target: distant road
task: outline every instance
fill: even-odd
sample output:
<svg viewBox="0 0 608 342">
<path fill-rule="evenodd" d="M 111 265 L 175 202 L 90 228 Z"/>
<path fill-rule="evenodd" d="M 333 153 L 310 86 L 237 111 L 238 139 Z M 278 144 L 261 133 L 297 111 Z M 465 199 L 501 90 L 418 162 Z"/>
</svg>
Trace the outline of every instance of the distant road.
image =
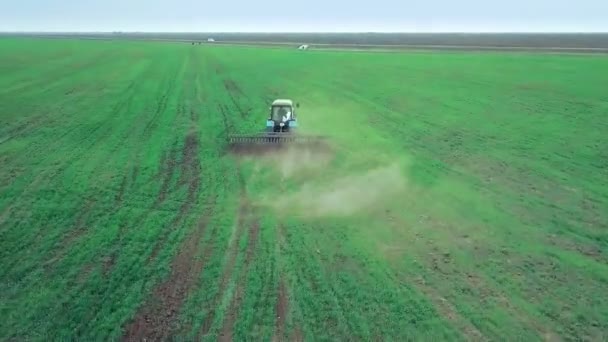
<svg viewBox="0 0 608 342">
<path fill-rule="evenodd" d="M 96 34 L 59 33 L 55 34 L 41 33 L 24 33 L 20 34 L 0 33 L 0 37 L 22 37 L 56 39 L 118 40 L 157 41 L 191 43 L 199 43 L 207 45 L 226 45 L 296 47 L 302 44 L 307 44 L 312 49 L 355 51 L 389 51 L 412 50 L 473 51 L 511 51 L 561 53 L 589 53 L 604 54 L 608 53 L 608 47 L 596 45 L 605 45 L 608 35 L 600 34 L 581 35 L 574 37 L 570 34 L 565 34 L 570 45 L 581 45 L 588 41 L 593 42 L 595 46 L 534 46 L 533 44 L 542 41 L 543 36 L 539 34 L 524 35 L 520 34 L 506 35 L 510 39 L 505 39 L 505 35 L 493 34 L 479 35 L 479 41 L 487 44 L 445 44 L 373 43 L 343 43 L 338 40 L 353 40 L 360 35 L 354 34 L 329 34 L 325 35 L 313 34 L 309 36 L 297 34 L 268 34 L 263 36 L 277 39 L 275 40 L 259 40 L 261 34 L 224 34 L 230 39 L 223 39 L 215 38 L 216 42 L 207 42 L 205 37 L 213 35 L 209 34 L 133 34 L 129 33 L 119 34 L 100 33 Z M 474 40 L 471 38 L 463 40 L 461 35 L 449 34 L 428 34 L 428 41 L 449 41 L 452 35 L 455 41 L 463 42 Z M 423 40 L 419 34 L 402 34 L 402 40 Z M 505 45 L 497 44 L 518 40 L 528 44 L 517 45 Z M 335 43 L 314 42 L 314 40 L 329 40 L 336 39 Z M 361 34 L 361 40 L 374 40 L 365 34 Z M 555 33 L 547 36 L 551 42 L 556 41 Z M 303 39 L 299 42 L 279 39 L 296 39 Z M 378 35 L 378 40 L 388 40 L 382 35 Z M 238 37 L 252 39 L 233 39 Z"/>
<path fill-rule="evenodd" d="M 511 46 L 492 46 L 470 45 L 445 45 L 405 44 L 346 44 L 338 43 L 334 44 L 322 43 L 309 44 L 309 49 L 313 49 L 317 48 L 324 49 L 363 51 L 367 50 L 374 51 L 379 49 L 388 51 L 399 50 L 451 50 L 474 51 L 482 50 L 493 51 L 526 51 L 569 52 L 592 53 L 608 53 L 608 48 L 550 47 Z M 290 46 L 296 47 L 300 45 L 295 43 L 287 42 L 251 41 L 217 41 L 213 43 L 204 42 L 204 44 L 241 45 L 247 45 L 256 46 L 263 45 Z"/>
</svg>

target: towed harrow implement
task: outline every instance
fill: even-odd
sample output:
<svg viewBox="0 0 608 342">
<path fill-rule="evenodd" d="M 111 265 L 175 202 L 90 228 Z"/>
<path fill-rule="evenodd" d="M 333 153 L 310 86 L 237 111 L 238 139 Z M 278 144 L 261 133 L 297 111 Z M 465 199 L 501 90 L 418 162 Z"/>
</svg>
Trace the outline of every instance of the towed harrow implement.
<svg viewBox="0 0 608 342">
<path fill-rule="evenodd" d="M 293 133 L 275 132 L 263 132 L 265 133 L 249 134 L 234 134 L 229 136 L 228 140 L 231 145 L 246 144 L 280 144 L 284 143 L 299 144 L 311 144 L 320 143 L 325 141 L 325 137 L 314 135 L 298 135 Z"/>
<path fill-rule="evenodd" d="M 290 146 L 321 148 L 326 147 L 327 140 L 325 136 L 300 134 L 298 131 L 298 122 L 296 110 L 299 106 L 296 102 L 295 107 L 293 101 L 289 99 L 276 99 L 272 104 L 270 108 L 270 112 L 266 120 L 265 130 L 259 133 L 245 134 L 230 134 L 227 138 L 230 149 L 235 150 L 247 151 L 258 150 L 271 150 L 275 147 Z"/>
<path fill-rule="evenodd" d="M 228 139 L 229 145 L 229 149 L 234 152 L 241 153 L 268 153 L 286 147 L 302 148 L 306 150 L 327 150 L 326 138 L 322 136 L 300 135 L 296 135 L 292 133 L 260 133 L 258 134 L 240 134 L 230 135 Z"/>
</svg>

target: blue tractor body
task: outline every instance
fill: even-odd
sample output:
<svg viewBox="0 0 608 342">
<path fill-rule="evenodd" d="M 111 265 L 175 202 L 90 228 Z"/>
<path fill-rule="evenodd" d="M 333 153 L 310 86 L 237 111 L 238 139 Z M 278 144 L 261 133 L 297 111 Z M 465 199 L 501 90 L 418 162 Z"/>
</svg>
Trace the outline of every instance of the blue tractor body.
<svg viewBox="0 0 608 342">
<path fill-rule="evenodd" d="M 264 145 L 273 144 L 283 145 L 283 143 L 290 144 L 316 144 L 325 140 L 324 137 L 295 134 L 295 132 L 299 126 L 297 115 L 298 102 L 294 105 L 293 100 L 287 99 L 276 99 L 271 104 L 265 124 L 265 131 L 251 134 L 232 134 L 228 136 L 229 143 L 232 148 L 248 148 L 255 145 Z"/>
</svg>

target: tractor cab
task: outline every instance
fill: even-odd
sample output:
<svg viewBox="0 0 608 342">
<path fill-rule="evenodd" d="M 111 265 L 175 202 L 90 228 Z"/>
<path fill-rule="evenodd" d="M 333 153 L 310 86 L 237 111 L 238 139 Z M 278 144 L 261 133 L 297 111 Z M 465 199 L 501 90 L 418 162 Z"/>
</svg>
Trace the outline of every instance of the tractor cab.
<svg viewBox="0 0 608 342">
<path fill-rule="evenodd" d="M 228 134 L 227 138 L 230 148 L 234 151 L 246 151 L 257 146 L 265 146 L 261 149 L 264 150 L 270 146 L 283 146 L 287 145 L 294 146 L 327 147 L 325 136 L 303 134 L 294 134 L 294 129 L 299 126 L 296 109 L 299 108 L 299 103 L 295 103 L 290 99 L 276 99 L 271 104 L 267 115 L 265 131 L 252 133 L 238 134 Z"/>
<path fill-rule="evenodd" d="M 297 127 L 296 108 L 299 108 L 299 103 L 296 103 L 295 108 L 292 100 L 286 99 L 277 99 L 271 104 L 270 111 L 266 126 L 268 131 L 275 132 L 289 132 L 293 128 Z"/>
</svg>

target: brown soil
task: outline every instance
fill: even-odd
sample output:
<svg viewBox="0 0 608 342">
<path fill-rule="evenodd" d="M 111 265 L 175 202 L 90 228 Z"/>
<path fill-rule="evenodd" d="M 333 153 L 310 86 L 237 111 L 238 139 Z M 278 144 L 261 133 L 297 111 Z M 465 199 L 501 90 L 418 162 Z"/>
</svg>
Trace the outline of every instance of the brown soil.
<svg viewBox="0 0 608 342">
<path fill-rule="evenodd" d="M 74 242 L 87 232 L 87 228 L 85 224 L 87 219 L 91 216 L 92 209 L 95 204 L 95 199 L 89 198 L 84 201 L 83 206 L 77 217 L 73 226 L 63 237 L 57 249 L 51 258 L 41 265 L 47 271 L 51 271 L 55 263 L 62 259 L 67 250 L 71 247 Z"/>
<path fill-rule="evenodd" d="M 210 257 L 212 245 L 206 246 L 206 250 L 201 254 L 199 250 L 200 242 L 207 228 L 207 224 L 213 210 L 212 206 L 201 218 L 197 228 L 191 236 L 186 237 L 177 255 L 172 264 L 172 271 L 168 279 L 156 288 L 152 297 L 142 308 L 134 320 L 127 328 L 122 340 L 164 340 L 171 336 L 176 327 L 177 315 L 184 300 L 201 274 L 205 264 Z"/>
<path fill-rule="evenodd" d="M 246 257 L 242 272 L 240 274 L 240 278 L 235 291 L 235 295 L 233 297 L 224 320 L 224 324 L 219 339 L 222 341 L 232 341 L 233 331 L 234 325 L 237 319 L 238 313 L 244 296 L 244 292 L 246 288 L 246 277 L 249 272 L 250 266 L 254 256 L 260 229 L 259 222 L 254 221 L 249 230 L 248 244 L 246 252 Z"/>
<path fill-rule="evenodd" d="M 127 187 L 128 179 L 127 175 L 124 175 L 120 184 L 119 189 L 115 197 L 115 205 L 119 207 L 122 202 L 123 198 L 126 187 Z"/>
<path fill-rule="evenodd" d="M 109 255 L 103 258 L 102 272 L 104 277 L 108 277 L 115 264 L 117 256 L 117 252 L 114 252 Z"/>
<path fill-rule="evenodd" d="M 156 122 L 156 118 L 166 110 L 167 106 L 168 98 L 168 94 L 171 90 L 169 88 L 166 93 L 161 96 L 158 101 L 156 109 L 152 118 L 146 125 L 143 132 L 144 136 L 148 136 L 151 131 L 155 128 L 157 124 Z"/>
<path fill-rule="evenodd" d="M 135 165 L 132 170 L 131 177 L 131 183 L 134 184 L 139 174 L 140 170 L 138 165 Z"/>
<path fill-rule="evenodd" d="M 215 316 L 215 308 L 218 306 L 221 299 L 227 288 L 229 282 L 232 276 L 238 252 L 238 242 L 240 239 L 244 230 L 240 222 L 239 223 L 235 237 L 235 238 L 228 251 L 229 255 L 229 259 L 225 268 L 223 274 L 220 284 L 220 288 L 216 296 L 213 301 L 213 306 L 212 304 L 211 310 L 203 325 L 202 329 L 197 339 L 198 340 L 204 336 L 209 332 Z M 240 216 L 239 221 L 241 221 Z"/>
<path fill-rule="evenodd" d="M 138 217 L 135 221 L 131 223 L 125 222 L 121 223 L 118 234 L 116 245 L 120 246 L 122 244 L 125 232 L 129 227 L 138 227 L 148 216 L 152 209 L 148 209 L 147 211 Z M 116 261 L 119 248 L 117 248 L 110 253 L 110 254 L 103 258 L 103 273 L 106 278 L 110 273 Z M 115 212 L 120 208 L 116 207 Z"/>
<path fill-rule="evenodd" d="M 186 136 L 185 143 L 182 152 L 182 161 L 180 165 L 181 170 L 181 174 L 180 185 L 190 182 L 190 186 L 194 187 L 197 186 L 200 179 L 196 176 L 201 173 L 201 169 L 198 157 L 199 144 L 199 140 L 197 135 L 193 132 Z"/>
<path fill-rule="evenodd" d="M 239 174 L 240 192 L 240 205 L 238 213 L 237 225 L 234 239 L 228 248 L 227 252 L 229 259 L 223 271 L 223 275 L 220 281 L 220 287 L 218 292 L 212 302 L 209 313 L 204 322 L 202 328 L 197 337 L 197 340 L 201 340 L 204 336 L 208 334 L 213 323 L 216 312 L 215 309 L 219 304 L 226 290 L 233 273 L 238 251 L 238 245 L 244 230 L 245 220 L 250 210 L 249 203 L 247 198 L 244 179 Z"/>
<path fill-rule="evenodd" d="M 224 81 L 224 85 L 227 90 L 235 95 L 243 95 L 243 93 L 242 91 L 234 81 L 230 79 L 225 79 Z"/>
<path fill-rule="evenodd" d="M 285 338 L 285 332 L 286 318 L 288 311 L 288 296 L 284 280 L 282 278 L 279 282 L 279 289 L 278 298 L 275 309 L 276 313 L 275 322 L 275 332 L 273 337 L 273 341 L 283 341 Z"/>
<path fill-rule="evenodd" d="M 472 341 L 486 341 L 487 339 L 474 325 L 460 315 L 454 306 L 444 298 L 433 288 L 425 283 L 424 279 L 418 278 L 415 286 L 422 291 L 433 304 L 441 316 L 445 318 L 459 328 L 461 332 L 465 335 L 467 340 Z"/>
<path fill-rule="evenodd" d="M 561 249 L 573 252 L 578 253 L 596 261 L 602 263 L 606 261 L 602 249 L 599 245 L 585 244 L 574 241 L 568 238 L 561 237 L 554 234 L 547 237 L 548 244 L 555 246 Z"/>
<path fill-rule="evenodd" d="M 403 282 L 412 284 L 423 293 L 440 315 L 453 324 L 466 338 L 466 340 L 477 341 L 484 341 L 488 339 L 465 317 L 460 314 L 455 306 L 442 296 L 440 292 L 431 285 L 426 282 L 424 278 L 420 276 L 412 280 L 411 278 L 403 279 Z M 428 251 L 428 256 L 424 263 L 436 273 L 442 275 L 444 279 L 449 279 L 456 276 L 451 254 L 447 252 L 443 252 L 431 241 L 425 239 L 419 243 L 423 243 Z M 386 217 L 395 230 L 400 231 L 402 227 L 409 226 L 400 217 L 387 210 Z M 401 250 L 397 250 L 395 256 L 388 254 L 389 258 L 402 258 L 402 254 Z M 416 239 L 420 239 L 422 235 L 416 234 Z M 433 218 L 425 218 L 426 221 Z"/>
<path fill-rule="evenodd" d="M 241 104 L 240 99 L 245 97 L 245 95 L 242 91 L 234 81 L 229 79 L 224 79 L 224 86 L 230 96 L 233 103 L 235 107 L 236 107 L 242 118 L 246 118 L 251 110 L 252 109 L 247 109 L 243 108 Z"/>
<path fill-rule="evenodd" d="M 303 333 L 300 327 L 296 327 L 293 332 L 290 338 L 289 337 L 289 341 L 298 341 L 296 342 L 304 341 Z"/>
<path fill-rule="evenodd" d="M 47 118 L 49 111 L 37 115 L 33 115 L 24 120 L 25 122 L 9 129 L 4 140 L 1 142 L 5 142 L 11 139 L 18 137 L 26 136 L 30 131 L 40 126 Z"/>
<path fill-rule="evenodd" d="M 275 308 L 275 328 L 272 341 L 281 341 L 285 340 L 285 329 L 289 305 L 287 289 L 283 275 L 281 275 L 279 281 L 279 285 L 276 305 Z M 285 228 L 283 224 L 279 224 L 277 234 L 277 242 L 279 246 L 280 253 L 284 253 L 286 248 L 287 248 L 286 243 Z M 293 341 L 293 335 L 291 339 Z"/>
<path fill-rule="evenodd" d="M 171 180 L 175 171 L 176 166 L 177 162 L 177 141 L 175 141 L 171 149 L 161 157 L 160 169 L 161 185 L 154 208 L 162 203 L 166 198 L 169 191 Z"/>
<path fill-rule="evenodd" d="M 88 263 L 84 265 L 80 271 L 77 279 L 77 283 L 79 284 L 83 284 L 86 282 L 93 271 L 95 267 L 95 263 Z"/>
<path fill-rule="evenodd" d="M 182 172 L 182 185 L 187 184 L 188 188 L 187 194 L 180 208 L 178 213 L 169 225 L 171 227 L 177 227 L 188 215 L 195 203 L 200 188 L 201 168 L 198 156 L 198 151 L 200 143 L 198 137 L 194 132 L 187 135 L 182 152 L 182 161 L 180 165 Z M 164 244 L 168 235 L 166 230 L 164 235 L 156 245 L 151 255 L 150 260 L 155 259 L 160 249 Z"/>
<path fill-rule="evenodd" d="M 230 115 L 229 110 L 226 105 L 222 104 L 221 103 L 218 107 L 222 116 L 222 120 L 225 131 L 230 134 L 230 133 L 234 132 L 234 125 L 232 121 L 230 119 Z"/>
<path fill-rule="evenodd" d="M 494 288 L 483 279 L 475 274 L 469 272 L 465 273 L 459 271 L 454 262 L 450 253 L 442 250 L 435 245 L 432 241 L 426 240 L 421 241 L 426 247 L 429 252 L 427 259 L 422 262 L 439 277 L 439 281 L 456 282 L 464 281 L 470 289 L 476 290 L 479 302 L 484 304 L 490 301 L 495 301 L 499 303 L 504 310 L 514 317 L 518 317 L 521 322 L 532 329 L 538 331 L 542 334 L 554 335 L 547 327 L 543 327 L 536 319 L 516 310 L 511 303 L 506 295 L 498 289 Z M 458 313 L 456 308 L 446 299 L 441 296 L 441 293 L 431 286 L 425 283 L 424 279 L 420 278 L 415 284 L 418 289 L 424 293 L 441 315 L 451 322 L 466 336 L 468 340 L 487 340 L 483 333 L 476 328 L 472 323 Z M 391 217 L 397 221 L 392 223 L 398 225 L 406 225 L 397 217 Z M 479 254 L 481 249 L 477 246 L 474 246 L 475 253 Z"/>
</svg>

